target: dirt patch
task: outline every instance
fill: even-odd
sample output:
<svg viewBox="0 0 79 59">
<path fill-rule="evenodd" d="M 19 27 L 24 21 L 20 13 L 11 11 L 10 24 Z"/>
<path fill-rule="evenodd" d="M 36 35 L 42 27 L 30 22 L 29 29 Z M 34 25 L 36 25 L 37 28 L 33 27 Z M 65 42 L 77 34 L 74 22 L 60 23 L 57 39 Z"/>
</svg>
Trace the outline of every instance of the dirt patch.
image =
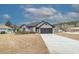
<svg viewBox="0 0 79 59">
<path fill-rule="evenodd" d="M 15 53 L 13 54 L 18 53 L 28 53 L 30 54 L 35 53 L 39 53 L 37 54 L 42 53 L 44 53 L 42 54 L 47 53 L 48 53 L 48 50 L 40 35 L 38 34 L 26 34 L 22 35 L 10 34 L 1 34 L 0 37 L 0 53 Z"/>
<path fill-rule="evenodd" d="M 79 34 L 71 34 L 63 32 L 64 33 L 57 33 L 57 35 L 58 35 L 70 38 L 77 40 L 79 40 Z"/>
</svg>

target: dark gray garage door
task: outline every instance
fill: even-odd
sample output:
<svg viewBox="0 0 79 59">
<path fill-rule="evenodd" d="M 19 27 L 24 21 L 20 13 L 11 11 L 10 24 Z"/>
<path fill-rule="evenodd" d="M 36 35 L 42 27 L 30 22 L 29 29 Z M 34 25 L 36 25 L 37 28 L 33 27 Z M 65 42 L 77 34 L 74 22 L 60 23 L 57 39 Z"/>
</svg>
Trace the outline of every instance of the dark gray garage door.
<svg viewBox="0 0 79 59">
<path fill-rule="evenodd" d="M 41 33 L 52 33 L 52 28 L 41 28 Z"/>
</svg>

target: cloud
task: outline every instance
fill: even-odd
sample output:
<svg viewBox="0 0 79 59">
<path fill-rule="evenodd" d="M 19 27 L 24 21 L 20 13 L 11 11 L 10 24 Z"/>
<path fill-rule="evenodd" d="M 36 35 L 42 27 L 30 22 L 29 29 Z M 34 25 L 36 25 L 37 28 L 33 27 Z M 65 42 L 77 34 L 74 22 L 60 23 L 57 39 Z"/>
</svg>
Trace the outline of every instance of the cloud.
<svg viewBox="0 0 79 59">
<path fill-rule="evenodd" d="M 75 21 L 79 20 L 79 13 L 75 12 L 70 12 L 66 14 L 65 13 L 64 17 L 66 21 Z"/>
<path fill-rule="evenodd" d="M 47 7 L 35 8 L 31 7 L 33 8 L 24 8 L 24 13 L 25 11 L 24 16 L 25 18 L 33 21 L 36 20 L 34 21 L 39 21 L 43 20 L 48 21 L 55 23 L 63 22 L 70 21 L 74 21 L 79 20 L 79 13 L 72 11 L 74 12 L 69 12 L 65 14 L 63 14 L 56 10 L 57 9 Z"/>
<path fill-rule="evenodd" d="M 25 12 L 24 16 L 27 18 L 28 17 L 31 19 L 36 19 L 41 20 L 50 18 L 56 14 L 57 12 L 54 8 L 50 8 L 43 7 L 39 8 L 25 8 Z"/>
<path fill-rule="evenodd" d="M 43 7 L 41 8 L 25 8 L 25 11 L 30 13 L 33 14 L 46 15 L 48 16 L 53 15 L 57 12 L 54 8 L 49 8 Z"/>
<path fill-rule="evenodd" d="M 5 19 L 10 19 L 10 16 L 8 14 L 4 14 L 3 17 Z"/>
<path fill-rule="evenodd" d="M 72 6 L 74 11 L 79 13 L 79 4 L 73 4 Z"/>
<path fill-rule="evenodd" d="M 73 12 L 71 12 L 67 14 L 69 17 L 79 17 L 79 13 Z"/>
<path fill-rule="evenodd" d="M 79 7 L 79 4 L 72 4 L 72 7 L 77 8 Z"/>
<path fill-rule="evenodd" d="M 73 19 L 75 20 L 79 20 L 79 4 L 72 4 L 72 7 L 73 11 L 68 13 L 67 12 L 67 16 L 68 16 Z"/>
</svg>

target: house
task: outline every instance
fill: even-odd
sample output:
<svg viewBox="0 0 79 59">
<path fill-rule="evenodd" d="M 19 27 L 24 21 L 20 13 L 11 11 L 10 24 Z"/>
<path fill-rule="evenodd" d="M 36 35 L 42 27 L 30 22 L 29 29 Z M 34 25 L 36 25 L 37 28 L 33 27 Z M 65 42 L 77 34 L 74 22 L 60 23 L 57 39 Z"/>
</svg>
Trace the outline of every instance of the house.
<svg viewBox="0 0 79 59">
<path fill-rule="evenodd" d="M 19 31 L 22 31 L 31 32 L 27 26 L 28 25 L 24 24 L 22 25 L 21 25 L 19 29 L 21 30 Z"/>
<path fill-rule="evenodd" d="M 79 27 L 69 27 L 71 28 L 67 28 L 66 31 L 69 32 L 79 32 Z"/>
<path fill-rule="evenodd" d="M 36 22 L 32 23 L 25 25 L 27 24 L 24 24 L 20 26 L 21 30 L 23 30 L 31 32 L 44 33 L 53 33 L 53 30 L 54 26 L 47 22 L 43 21 L 39 22 Z"/>
<path fill-rule="evenodd" d="M 3 33 L 13 33 L 13 29 L 5 25 L 1 25 L 0 23 L 0 34 Z"/>
</svg>

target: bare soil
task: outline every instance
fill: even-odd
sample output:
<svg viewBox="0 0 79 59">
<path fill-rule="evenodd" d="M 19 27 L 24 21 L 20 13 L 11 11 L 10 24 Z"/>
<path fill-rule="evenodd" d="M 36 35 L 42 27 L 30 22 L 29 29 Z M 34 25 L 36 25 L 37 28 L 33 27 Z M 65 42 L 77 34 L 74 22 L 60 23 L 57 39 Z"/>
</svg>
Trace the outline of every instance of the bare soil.
<svg viewBox="0 0 79 59">
<path fill-rule="evenodd" d="M 64 33 L 55 33 L 58 35 L 70 38 L 77 40 L 79 40 L 79 34 L 71 34 L 63 32 Z"/>
<path fill-rule="evenodd" d="M 23 35 L 19 34 L 21 35 L 11 34 L 0 34 L 0 53 L 11 54 L 21 54 L 19 53 L 23 54 L 27 54 L 25 53 L 30 54 L 34 54 L 32 53 L 36 54 L 34 53 L 39 54 L 44 54 L 49 53 L 48 50 L 48 49 L 42 39 L 40 35 L 38 34 L 21 34 Z"/>
</svg>

